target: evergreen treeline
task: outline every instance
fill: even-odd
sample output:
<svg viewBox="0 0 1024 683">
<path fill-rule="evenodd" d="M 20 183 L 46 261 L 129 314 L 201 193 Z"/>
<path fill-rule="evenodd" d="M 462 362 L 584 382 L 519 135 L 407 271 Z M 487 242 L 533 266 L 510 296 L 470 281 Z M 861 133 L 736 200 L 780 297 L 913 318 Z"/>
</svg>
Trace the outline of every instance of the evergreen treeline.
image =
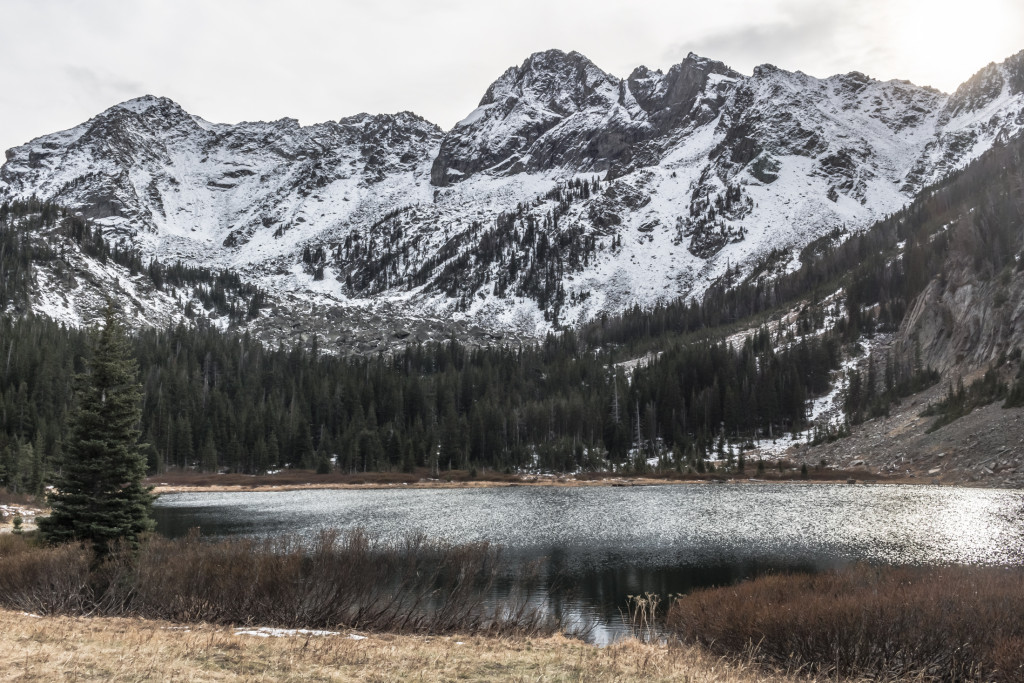
<svg viewBox="0 0 1024 683">
<path fill-rule="evenodd" d="M 181 326 L 172 330 L 145 330 L 133 337 L 133 354 L 140 364 L 144 393 L 142 430 L 152 472 L 174 467 L 255 472 L 291 467 L 360 471 L 537 467 L 560 471 L 621 465 L 640 469 L 648 456 L 675 454 L 677 466 L 692 466 L 728 441 L 748 441 L 806 427 L 806 398 L 827 389 L 829 370 L 835 366 L 837 350 L 830 338 L 810 337 L 777 352 L 765 331 L 736 348 L 712 340 L 669 349 L 648 367 L 639 367 L 629 376 L 615 369 L 606 353 L 584 353 L 571 332 L 534 347 L 469 349 L 453 340 L 445 344 L 411 348 L 394 357 L 348 358 L 320 355 L 315 348 L 268 349 L 244 336 Z M 87 333 L 30 316 L 15 322 L 4 320 L 0 344 L 0 483 L 21 490 L 39 490 L 60 466 L 65 419 L 72 399 L 72 377 L 87 351 Z"/>
<path fill-rule="evenodd" d="M 614 438 L 642 445 L 649 456 L 658 456 L 661 443 L 672 452 L 674 465 L 702 469 L 701 461 L 713 451 L 722 456 L 728 443 L 736 441 L 742 446 L 754 446 L 754 441 L 808 428 L 808 400 L 829 390 L 831 372 L 839 366 L 839 346 L 831 335 L 807 336 L 778 350 L 780 339 L 761 329 L 736 349 L 724 342 L 700 342 L 675 347 L 661 355 L 647 370 L 636 372 L 629 396 L 629 409 L 634 411 L 633 420 L 617 420 L 614 410 L 610 427 Z M 623 437 L 622 430 L 627 424 L 637 430 L 635 437 Z"/>
</svg>

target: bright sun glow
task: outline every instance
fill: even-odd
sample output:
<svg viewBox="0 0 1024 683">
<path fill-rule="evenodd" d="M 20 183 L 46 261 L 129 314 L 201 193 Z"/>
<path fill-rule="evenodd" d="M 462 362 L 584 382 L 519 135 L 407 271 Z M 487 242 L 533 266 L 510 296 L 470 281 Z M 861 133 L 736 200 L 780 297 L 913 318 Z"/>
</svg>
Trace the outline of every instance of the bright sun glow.
<svg viewBox="0 0 1024 683">
<path fill-rule="evenodd" d="M 987 63 L 1004 59 L 1009 56 L 1003 47 L 1011 34 L 1020 32 L 1020 28 L 1005 20 L 1007 0 L 973 0 L 967 3 L 957 0 L 922 1 L 913 0 L 894 4 L 879 19 L 884 22 L 889 38 L 887 44 L 896 64 L 901 64 L 906 77 L 922 85 L 934 85 L 947 89 L 967 78 Z"/>
</svg>

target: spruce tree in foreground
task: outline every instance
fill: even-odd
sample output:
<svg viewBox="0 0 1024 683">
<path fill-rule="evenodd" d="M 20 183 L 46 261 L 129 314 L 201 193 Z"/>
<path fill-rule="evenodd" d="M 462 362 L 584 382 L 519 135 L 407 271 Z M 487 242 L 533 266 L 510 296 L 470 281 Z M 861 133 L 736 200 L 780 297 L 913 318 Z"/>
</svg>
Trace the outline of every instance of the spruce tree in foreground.
<svg viewBox="0 0 1024 683">
<path fill-rule="evenodd" d="M 141 395 L 137 365 L 131 354 L 125 332 L 117 320 L 112 306 L 108 306 L 103 327 L 93 337 L 93 354 L 86 374 L 77 377 L 77 401 L 70 418 L 70 427 L 63 470 L 55 483 L 56 492 L 50 497 L 52 515 L 40 520 L 39 527 L 44 539 L 54 543 L 75 540 L 91 543 L 100 555 L 107 552 L 111 544 L 123 539 L 136 546 L 140 535 L 154 528 L 150 513 L 152 497 L 142 481 L 146 473 L 146 458 L 138 441 Z"/>
</svg>

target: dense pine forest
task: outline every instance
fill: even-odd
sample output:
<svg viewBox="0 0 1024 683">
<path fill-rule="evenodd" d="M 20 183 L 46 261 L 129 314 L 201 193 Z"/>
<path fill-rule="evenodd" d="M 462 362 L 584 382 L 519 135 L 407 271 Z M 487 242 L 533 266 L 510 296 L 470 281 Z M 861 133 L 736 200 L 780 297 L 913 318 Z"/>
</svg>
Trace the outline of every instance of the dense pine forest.
<svg viewBox="0 0 1024 683">
<path fill-rule="evenodd" d="M 838 230 L 803 249 L 797 270 L 785 273 L 785 252 L 771 254 L 746 278 L 732 270 L 699 301 L 681 301 L 603 318 L 578 331 L 567 330 L 536 345 L 468 349 L 457 341 L 413 347 L 393 356 L 345 358 L 321 353 L 316 339 L 291 348 L 268 348 L 240 333 L 215 329 L 198 314 L 194 325 L 136 332 L 132 342 L 144 391 L 142 430 L 151 472 L 182 469 L 258 473 L 289 467 L 345 472 L 433 470 L 644 470 L 650 461 L 682 471 L 742 466 L 742 449 L 787 432 L 808 430 L 808 400 L 828 391 L 844 352 L 866 335 L 897 329 L 911 303 L 954 253 L 969 254 L 977 271 L 993 275 L 1024 265 L 1019 188 L 1024 177 L 1020 139 L 994 150 L 868 231 L 850 236 Z M 60 469 L 75 373 L 83 370 L 89 332 L 65 327 L 29 312 L 34 267 L 44 261 L 59 274 L 73 248 L 148 276 L 156 288 L 192 293 L 206 308 L 239 323 L 257 314 L 266 296 L 230 272 L 217 273 L 180 264 L 144 263 L 130 245 L 111 242 L 91 223 L 47 202 L 0 206 L 0 485 L 16 491 L 40 492 Z M 936 378 L 912 358 L 891 357 L 852 378 L 845 405 L 851 422 L 883 412 L 888 403 Z M 558 233 L 557 216 L 536 229 L 526 212 L 507 216 L 503 231 L 478 231 L 482 249 L 508 268 L 502 240 L 529 241 L 536 272 L 498 286 L 537 287 L 557 299 L 557 263 L 543 259 L 548 232 Z M 760 325 L 768 313 L 797 306 L 797 323 L 771 331 Z M 570 258 L 588 258 L 587 236 L 571 234 L 563 241 Z M 755 330 L 729 345 L 724 335 L 743 326 Z M 332 257 L 356 259 L 359 253 L 349 244 Z M 597 181 L 570 189 L 579 195 L 600 189 Z M 824 301 L 841 287 L 846 294 L 839 304 Z M 313 269 L 324 262 L 325 254 L 308 254 Z M 367 283 L 379 277 L 367 270 Z M 622 363 L 646 355 L 644 362 Z"/>
<path fill-rule="evenodd" d="M 719 342 L 680 346 L 665 352 L 652 366 L 628 376 L 604 353 L 582 353 L 575 335 L 569 332 L 535 347 L 468 350 L 454 340 L 442 345 L 413 348 L 393 357 L 347 358 L 320 355 L 315 348 L 267 349 L 243 336 L 183 326 L 170 330 L 140 332 L 133 339 L 144 385 L 143 428 L 153 471 L 174 467 L 253 473 L 286 467 L 352 471 L 472 468 L 606 469 L 611 463 L 642 470 L 648 457 L 670 453 L 675 466 L 703 468 L 702 460 L 726 438 L 757 439 L 806 426 L 806 397 L 825 388 L 836 359 L 835 344 L 811 339 L 777 353 L 764 332 L 736 349 Z M 64 417 L 73 398 L 72 381 L 87 346 L 87 333 L 62 327 L 40 317 L 3 322 L 2 453 L 1 477 L 9 488 L 37 491 L 60 464 Z"/>
</svg>

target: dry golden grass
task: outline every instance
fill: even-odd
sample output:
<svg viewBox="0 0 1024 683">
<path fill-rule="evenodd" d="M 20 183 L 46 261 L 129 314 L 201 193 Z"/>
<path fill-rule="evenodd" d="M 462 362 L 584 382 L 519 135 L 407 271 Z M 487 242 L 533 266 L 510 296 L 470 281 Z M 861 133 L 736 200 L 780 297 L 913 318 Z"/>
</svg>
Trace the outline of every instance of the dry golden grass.
<svg viewBox="0 0 1024 683">
<path fill-rule="evenodd" d="M 184 627 L 165 622 L 117 618 L 34 617 L 0 610 L 0 681 L 98 680 L 109 681 L 167 680 L 198 681 L 494 681 L 686 681 L 690 683 L 734 683 L 790 681 L 794 678 L 761 672 L 750 666 L 733 664 L 693 648 L 660 646 L 627 641 L 604 649 L 561 637 L 534 639 L 505 639 L 379 635 L 371 634 L 365 640 L 352 640 L 347 634 L 317 637 L 295 636 L 272 638 L 236 635 L 232 628 L 203 625 Z"/>
</svg>

